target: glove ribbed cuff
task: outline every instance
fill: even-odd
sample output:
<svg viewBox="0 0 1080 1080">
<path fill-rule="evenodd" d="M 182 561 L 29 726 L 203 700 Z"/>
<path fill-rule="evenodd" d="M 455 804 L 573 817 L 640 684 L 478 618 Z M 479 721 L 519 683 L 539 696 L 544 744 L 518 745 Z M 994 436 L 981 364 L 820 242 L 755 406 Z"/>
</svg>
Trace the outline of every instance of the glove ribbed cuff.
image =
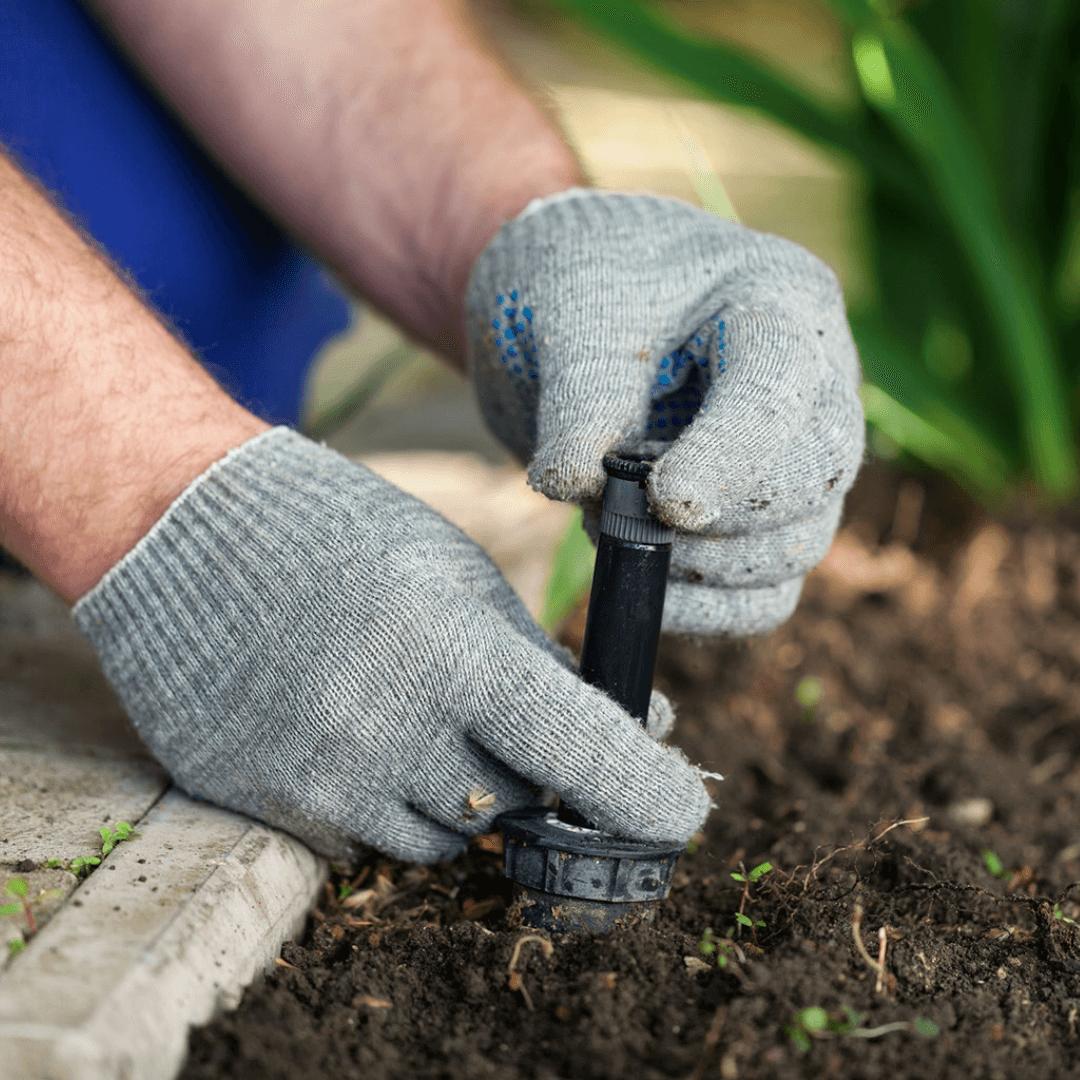
<svg viewBox="0 0 1080 1080">
<path fill-rule="evenodd" d="M 188 486 L 153 527 L 73 609 L 74 618 L 100 654 L 105 672 L 119 692 L 135 725 L 145 737 L 153 736 L 151 747 L 181 783 L 170 758 L 198 765 L 201 749 L 187 744 L 187 719 L 200 713 L 229 686 L 258 700 L 267 692 L 260 676 L 266 661 L 258 642 L 274 639 L 273 626 L 291 626 L 302 617 L 310 599 L 328 588 L 312 552 L 332 546 L 334 538 L 321 532 L 360 529 L 336 479 L 342 467 L 353 468 L 344 458 L 282 427 L 259 434 L 215 463 Z M 212 721 L 227 730 L 233 718 L 224 712 Z M 269 625 L 252 626 L 253 612 Z"/>
</svg>

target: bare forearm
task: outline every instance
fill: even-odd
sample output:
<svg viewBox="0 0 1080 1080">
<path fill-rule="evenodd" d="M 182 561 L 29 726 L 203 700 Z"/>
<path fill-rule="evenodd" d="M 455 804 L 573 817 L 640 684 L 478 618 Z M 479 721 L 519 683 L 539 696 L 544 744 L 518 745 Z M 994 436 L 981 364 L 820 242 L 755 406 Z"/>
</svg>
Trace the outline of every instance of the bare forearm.
<svg viewBox="0 0 1080 1080">
<path fill-rule="evenodd" d="M 533 103 L 473 41 L 459 0 L 108 0 L 92 0 L 133 55 L 204 140 L 242 181 L 312 244 L 358 288 L 415 331 L 460 358 L 463 295 L 471 265 L 500 225 L 533 198 L 583 182 L 576 160 Z"/>
<path fill-rule="evenodd" d="M 266 426 L 227 397 L 168 332 L 7 159 L 0 158 L 0 541 L 69 602 L 81 596 L 144 534 L 188 483 L 216 459 Z"/>
</svg>

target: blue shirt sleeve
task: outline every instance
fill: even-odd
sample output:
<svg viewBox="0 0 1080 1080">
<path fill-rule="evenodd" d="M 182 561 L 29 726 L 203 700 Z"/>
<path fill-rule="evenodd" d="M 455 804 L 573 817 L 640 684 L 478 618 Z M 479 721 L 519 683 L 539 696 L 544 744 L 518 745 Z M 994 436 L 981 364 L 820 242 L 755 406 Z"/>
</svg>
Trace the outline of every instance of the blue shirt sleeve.
<svg viewBox="0 0 1080 1080">
<path fill-rule="evenodd" d="M 179 126 L 88 15 L 72 0 L 0 0 L 0 138 L 23 168 L 36 177 L 110 255 L 237 399 L 272 422 L 297 423 L 306 373 L 319 346 L 348 325 L 348 301 L 327 273 L 260 211 Z"/>
</svg>

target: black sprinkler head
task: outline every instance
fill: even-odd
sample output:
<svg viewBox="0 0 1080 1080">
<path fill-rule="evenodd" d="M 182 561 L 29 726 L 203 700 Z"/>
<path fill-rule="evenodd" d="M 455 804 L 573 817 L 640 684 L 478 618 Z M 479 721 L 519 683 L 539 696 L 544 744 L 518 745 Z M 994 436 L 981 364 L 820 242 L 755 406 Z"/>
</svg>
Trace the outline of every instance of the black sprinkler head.
<svg viewBox="0 0 1080 1080">
<path fill-rule="evenodd" d="M 557 811 L 536 808 L 504 814 L 497 820 L 505 835 L 505 875 L 515 882 L 516 901 L 513 911 L 523 925 L 559 932 L 586 931 L 599 933 L 652 920 L 657 904 L 668 895 L 680 845 L 634 841 L 598 831 L 570 806 Z M 647 718 L 674 532 L 650 514 L 645 490 L 652 462 L 634 457 L 610 455 L 603 460 L 607 478 L 580 669 L 582 678 L 603 690 L 644 724 Z"/>
<path fill-rule="evenodd" d="M 501 820 L 505 838 L 505 874 L 515 882 L 515 912 L 523 925 L 560 933 L 579 931 L 602 933 L 653 920 L 657 903 L 668 896 L 677 859 L 683 848 L 677 845 L 636 842 L 561 820 L 557 812 L 538 808 L 504 815 Z"/>
</svg>

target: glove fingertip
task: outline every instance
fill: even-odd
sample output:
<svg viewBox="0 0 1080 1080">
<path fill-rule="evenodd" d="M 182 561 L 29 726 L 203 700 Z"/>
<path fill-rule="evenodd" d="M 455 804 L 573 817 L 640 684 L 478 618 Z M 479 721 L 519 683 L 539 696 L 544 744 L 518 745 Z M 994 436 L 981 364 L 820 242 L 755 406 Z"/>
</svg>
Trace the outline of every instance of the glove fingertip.
<svg viewBox="0 0 1080 1080">
<path fill-rule="evenodd" d="M 650 772 L 648 789 L 638 786 L 631 780 L 621 781 L 617 791 L 599 787 L 595 793 L 597 801 L 596 811 L 592 818 L 599 826 L 617 834 L 652 842 L 670 842 L 685 843 L 702 827 L 712 806 L 712 801 L 699 772 L 678 749 L 658 746 L 662 756 Z"/>
<path fill-rule="evenodd" d="M 714 637 L 743 638 L 771 632 L 790 618 L 799 602 L 804 578 L 798 577 L 774 586 L 755 589 L 726 588 L 673 580 L 668 585 L 662 628 L 665 633 L 707 638 Z"/>
<path fill-rule="evenodd" d="M 653 690 L 650 699 L 646 728 L 650 736 L 658 741 L 664 741 L 674 727 L 676 715 L 673 705 L 667 697 L 659 691 Z"/>
<path fill-rule="evenodd" d="M 667 456 L 661 458 L 654 467 L 649 482 L 650 507 L 655 515 L 677 531 L 693 533 L 705 529 L 724 496 L 723 488 L 707 482 L 708 470 L 697 466 L 696 462 L 682 463 L 678 454 L 671 462 Z"/>
<path fill-rule="evenodd" d="M 599 498 L 602 494 L 606 478 L 602 462 L 604 456 L 616 439 L 606 440 L 578 432 L 570 432 L 540 447 L 528 467 L 527 479 L 533 489 L 556 501 L 579 501 L 590 498 Z"/>
</svg>

